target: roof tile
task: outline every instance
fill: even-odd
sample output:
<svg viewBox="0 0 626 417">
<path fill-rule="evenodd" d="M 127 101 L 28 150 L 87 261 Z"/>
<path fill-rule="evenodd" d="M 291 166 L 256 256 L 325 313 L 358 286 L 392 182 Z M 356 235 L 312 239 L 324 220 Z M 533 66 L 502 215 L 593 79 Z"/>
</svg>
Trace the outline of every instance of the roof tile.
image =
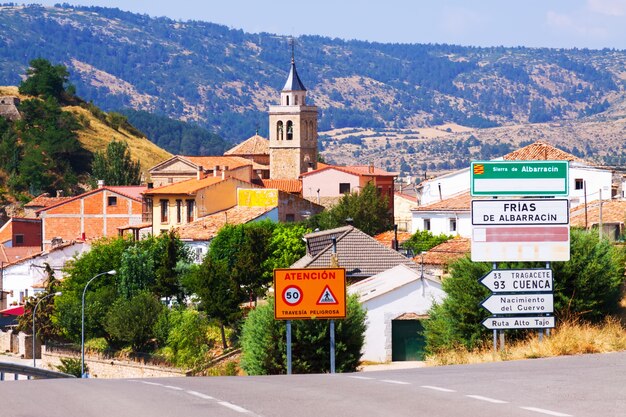
<svg viewBox="0 0 626 417">
<path fill-rule="evenodd" d="M 558 160 L 582 162 L 586 162 L 576 156 L 561 150 L 544 141 L 538 141 L 529 145 L 514 151 L 508 154 L 503 156 L 503 159 L 508 160 Z"/>
<path fill-rule="evenodd" d="M 269 155 L 269 140 L 257 134 L 244 141 L 232 148 L 228 150 L 224 153 L 225 156 L 232 155 Z"/>
<path fill-rule="evenodd" d="M 221 228 L 226 224 L 244 224 L 256 219 L 266 213 L 274 209 L 274 207 L 251 207 L 235 206 L 235 207 L 200 218 L 193 222 L 177 228 L 178 235 L 181 239 L 201 241 L 208 241 L 215 237 Z"/>
<path fill-rule="evenodd" d="M 144 195 L 169 194 L 192 194 L 204 188 L 218 183 L 225 180 L 220 177 L 207 177 L 199 180 L 194 178 L 152 189 L 149 189 L 144 192 Z"/>
<path fill-rule="evenodd" d="M 302 193 L 302 181 L 297 179 L 261 179 L 264 188 L 275 189 L 290 193 Z"/>
</svg>

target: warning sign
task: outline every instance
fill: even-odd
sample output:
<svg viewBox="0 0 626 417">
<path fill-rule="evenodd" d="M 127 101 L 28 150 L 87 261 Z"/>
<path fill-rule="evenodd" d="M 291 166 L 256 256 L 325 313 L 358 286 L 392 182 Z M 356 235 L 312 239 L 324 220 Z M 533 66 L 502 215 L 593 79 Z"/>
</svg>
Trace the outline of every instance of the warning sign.
<svg viewBox="0 0 626 417">
<path fill-rule="evenodd" d="M 338 304 L 338 302 L 332 292 L 329 286 L 326 286 L 319 299 L 317 303 L 318 305 L 322 305 L 322 304 L 326 305 L 333 304 Z"/>
<path fill-rule="evenodd" d="M 345 268 L 329 268 L 325 269 L 274 269 L 275 319 L 280 320 L 313 319 L 337 319 L 346 317 L 346 295 Z"/>
</svg>

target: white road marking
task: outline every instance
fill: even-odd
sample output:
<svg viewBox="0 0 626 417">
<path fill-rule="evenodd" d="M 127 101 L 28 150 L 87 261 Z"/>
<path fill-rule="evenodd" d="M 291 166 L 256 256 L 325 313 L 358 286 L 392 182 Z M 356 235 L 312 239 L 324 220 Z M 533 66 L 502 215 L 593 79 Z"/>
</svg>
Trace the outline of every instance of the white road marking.
<svg viewBox="0 0 626 417">
<path fill-rule="evenodd" d="M 246 409 L 231 403 L 224 401 L 219 401 L 218 404 L 238 412 L 243 413 L 248 413 L 250 412 Z"/>
<path fill-rule="evenodd" d="M 138 381 L 144 384 L 156 386 L 163 386 L 163 384 L 153 382 L 143 381 Z"/>
<path fill-rule="evenodd" d="M 466 395 L 466 397 L 472 398 L 478 400 L 484 401 L 496 404 L 503 404 L 507 403 L 506 401 L 495 399 L 478 395 Z"/>
<path fill-rule="evenodd" d="M 539 408 L 533 407 L 519 407 L 522 409 L 535 412 L 553 416 L 562 417 L 572 417 L 572 415 L 558 412 Z"/>
<path fill-rule="evenodd" d="M 168 385 L 163 385 L 164 388 L 172 389 L 173 390 L 181 391 L 184 389 L 179 387 Z"/>
<path fill-rule="evenodd" d="M 205 394 L 199 392 L 193 391 L 185 391 L 191 395 L 204 399 L 210 400 L 214 400 L 215 398 Z"/>
<path fill-rule="evenodd" d="M 455 390 L 444 388 L 435 386 L 423 385 L 425 386 L 421 386 L 421 388 L 429 389 L 438 391 L 442 392 L 446 392 L 451 393 L 456 392 Z"/>
<path fill-rule="evenodd" d="M 393 384 L 408 385 L 411 383 L 401 381 L 393 380 L 382 380 L 380 381 Z"/>
<path fill-rule="evenodd" d="M 350 378 L 364 380 L 371 380 L 375 378 L 360 376 L 349 376 Z"/>
</svg>

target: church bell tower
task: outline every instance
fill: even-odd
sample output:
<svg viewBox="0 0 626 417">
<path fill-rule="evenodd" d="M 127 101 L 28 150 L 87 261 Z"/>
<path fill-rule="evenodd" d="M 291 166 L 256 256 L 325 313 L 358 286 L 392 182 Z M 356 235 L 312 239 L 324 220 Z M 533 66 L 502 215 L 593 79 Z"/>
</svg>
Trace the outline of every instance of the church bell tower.
<svg viewBox="0 0 626 417">
<path fill-rule="evenodd" d="M 306 89 L 299 77 L 296 68 L 295 61 L 292 48 L 291 68 L 286 82 L 281 92 L 280 105 L 269 106 L 269 135 L 270 179 L 297 179 L 301 174 L 317 167 L 318 148 L 317 143 L 317 124 L 318 112 L 316 106 L 306 105 Z"/>
</svg>

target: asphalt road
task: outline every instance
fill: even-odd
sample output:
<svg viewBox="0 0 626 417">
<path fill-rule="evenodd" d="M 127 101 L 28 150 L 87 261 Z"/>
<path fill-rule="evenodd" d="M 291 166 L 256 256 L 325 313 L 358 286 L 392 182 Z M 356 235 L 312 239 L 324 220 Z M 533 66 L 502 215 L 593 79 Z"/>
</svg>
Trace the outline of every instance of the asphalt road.
<svg viewBox="0 0 626 417">
<path fill-rule="evenodd" d="M 626 416 L 626 352 L 610 354 L 552 358 L 478 365 L 456 366 L 346 374 L 243 377 L 174 378 L 102 380 L 49 380 L 0 382 L 0 417 L 105 417 L 146 416 L 154 417 L 239 416 L 288 417 L 451 416 L 489 417 L 516 416 L 530 417 L 555 416 Z"/>
</svg>

